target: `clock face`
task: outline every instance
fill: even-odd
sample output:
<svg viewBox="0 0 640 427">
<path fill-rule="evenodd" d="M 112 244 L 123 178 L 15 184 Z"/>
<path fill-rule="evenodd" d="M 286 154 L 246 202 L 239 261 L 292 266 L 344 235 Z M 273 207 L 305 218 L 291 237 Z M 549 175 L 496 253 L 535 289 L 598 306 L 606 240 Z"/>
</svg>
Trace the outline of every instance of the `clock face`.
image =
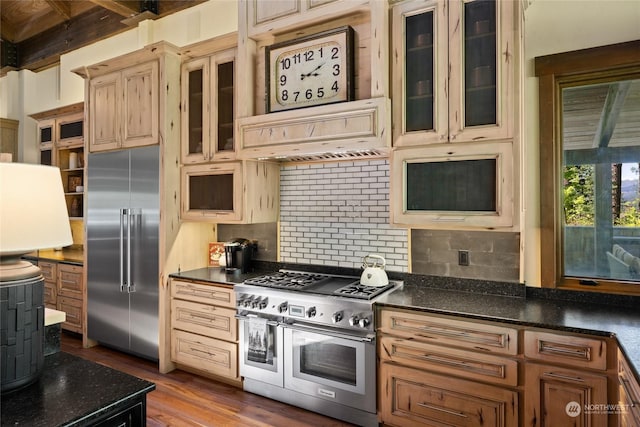
<svg viewBox="0 0 640 427">
<path fill-rule="evenodd" d="M 324 33 L 307 38 L 302 41 L 290 42 L 285 45 L 270 46 L 267 53 L 267 61 L 269 69 L 268 86 L 268 97 L 267 110 L 271 112 L 350 100 L 353 99 L 351 47 L 350 27 L 346 27 L 338 31 L 334 30 L 330 34 Z"/>
</svg>

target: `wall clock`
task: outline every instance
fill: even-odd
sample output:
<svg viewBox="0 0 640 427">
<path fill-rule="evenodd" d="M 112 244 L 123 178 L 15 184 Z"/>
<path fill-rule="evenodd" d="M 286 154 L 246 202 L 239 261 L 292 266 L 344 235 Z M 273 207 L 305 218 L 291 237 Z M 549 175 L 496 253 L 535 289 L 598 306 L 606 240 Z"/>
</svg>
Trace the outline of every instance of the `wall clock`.
<svg viewBox="0 0 640 427">
<path fill-rule="evenodd" d="M 354 32 L 351 27 L 345 26 L 293 40 L 275 44 L 266 47 L 265 75 L 266 79 L 266 112 L 273 112 L 332 103 L 354 100 Z"/>
</svg>

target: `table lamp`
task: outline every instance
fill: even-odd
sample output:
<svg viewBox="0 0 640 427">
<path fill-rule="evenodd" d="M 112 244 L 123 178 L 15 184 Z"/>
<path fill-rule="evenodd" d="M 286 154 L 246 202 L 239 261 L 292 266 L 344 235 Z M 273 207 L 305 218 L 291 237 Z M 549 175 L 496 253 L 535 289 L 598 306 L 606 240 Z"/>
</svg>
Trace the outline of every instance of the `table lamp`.
<svg viewBox="0 0 640 427">
<path fill-rule="evenodd" d="M 59 247 L 73 244 L 60 172 L 57 167 L 17 163 L 0 163 L 0 366 L 1 392 L 4 393 L 27 385 L 37 380 L 44 363 L 43 349 L 44 345 L 44 285 L 40 269 L 31 263 L 21 259 L 23 255 L 39 249 Z"/>
</svg>

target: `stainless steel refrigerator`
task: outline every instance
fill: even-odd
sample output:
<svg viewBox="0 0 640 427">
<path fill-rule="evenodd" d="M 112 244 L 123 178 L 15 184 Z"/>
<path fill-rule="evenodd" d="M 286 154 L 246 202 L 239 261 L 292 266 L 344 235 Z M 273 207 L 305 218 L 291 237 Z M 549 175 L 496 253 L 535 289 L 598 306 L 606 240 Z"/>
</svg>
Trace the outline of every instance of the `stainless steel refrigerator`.
<svg viewBox="0 0 640 427">
<path fill-rule="evenodd" d="M 154 360 L 158 360 L 159 209 L 160 205 L 159 180 L 159 146 L 151 146 L 124 150 L 90 154 L 88 160 L 86 236 L 87 248 L 87 333 L 88 337 L 102 344 Z"/>
</svg>

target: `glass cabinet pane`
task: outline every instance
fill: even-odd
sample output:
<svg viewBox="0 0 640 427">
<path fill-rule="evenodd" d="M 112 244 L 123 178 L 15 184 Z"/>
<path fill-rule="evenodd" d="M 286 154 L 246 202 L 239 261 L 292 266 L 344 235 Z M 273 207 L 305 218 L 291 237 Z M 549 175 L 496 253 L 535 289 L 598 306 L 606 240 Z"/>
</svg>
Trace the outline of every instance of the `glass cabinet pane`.
<svg viewBox="0 0 640 427">
<path fill-rule="evenodd" d="M 465 78 L 464 87 L 465 109 L 465 126 L 471 126 L 495 124 L 497 120 L 497 92 L 496 88 L 497 64 L 496 48 L 497 44 L 496 29 L 497 16 L 495 0 L 478 0 L 464 5 L 464 66 Z"/>
<path fill-rule="evenodd" d="M 405 128 L 406 132 L 426 130 L 432 130 L 434 118 L 434 100 L 433 93 L 434 75 L 433 71 L 434 65 L 434 15 L 433 10 L 407 17 L 405 21 L 405 89 L 406 93 L 405 100 Z"/>
<path fill-rule="evenodd" d="M 216 175 L 208 175 L 190 176 L 188 185 L 189 203 L 189 209 L 192 210 L 233 211 L 234 207 L 233 200 L 233 192 L 234 188 L 233 181 L 233 174 L 220 174 Z"/>
<path fill-rule="evenodd" d="M 189 154 L 194 154 L 203 153 L 203 69 L 197 69 L 189 72 L 188 77 L 188 150 Z"/>
<path fill-rule="evenodd" d="M 218 102 L 217 115 L 217 132 L 218 136 L 217 147 L 217 151 L 228 150 L 234 150 L 234 62 L 228 62 L 217 65 L 217 73 L 218 79 L 217 84 Z"/>
</svg>

